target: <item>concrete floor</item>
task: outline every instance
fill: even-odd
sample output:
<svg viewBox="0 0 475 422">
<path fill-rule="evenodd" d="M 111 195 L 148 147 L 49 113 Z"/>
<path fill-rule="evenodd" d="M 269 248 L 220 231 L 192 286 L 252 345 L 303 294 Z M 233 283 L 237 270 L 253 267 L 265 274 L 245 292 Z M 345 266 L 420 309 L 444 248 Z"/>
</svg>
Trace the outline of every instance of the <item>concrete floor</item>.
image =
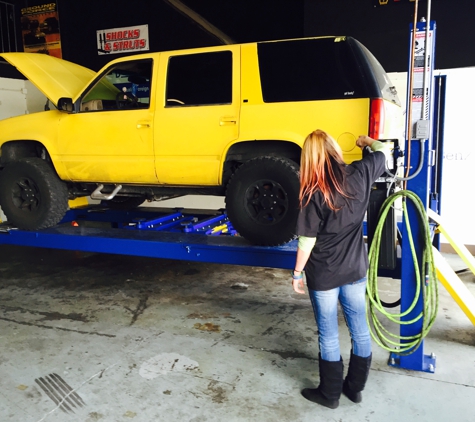
<svg viewBox="0 0 475 422">
<path fill-rule="evenodd" d="M 342 396 L 339 409 L 330 410 L 307 401 L 300 396 L 301 388 L 318 385 L 317 336 L 309 299 L 292 293 L 287 270 L 211 264 L 5 246 L 0 247 L 0 421 L 28 422 L 159 421 L 415 421 L 475 421 L 475 328 L 442 287 L 438 318 L 424 345 L 425 354 L 436 353 L 437 367 L 434 374 L 408 371 L 387 366 L 388 353 L 375 345 L 373 363 L 363 402 L 357 405 Z M 349 357 L 350 344 L 345 325 L 341 319 L 342 354 L 346 365 Z M 390 297 L 398 297 L 398 282 L 383 280 L 381 290 Z M 475 277 L 470 273 L 462 273 L 466 285 L 475 295 Z M 457 271 L 464 266 L 452 256 L 448 256 Z"/>
</svg>

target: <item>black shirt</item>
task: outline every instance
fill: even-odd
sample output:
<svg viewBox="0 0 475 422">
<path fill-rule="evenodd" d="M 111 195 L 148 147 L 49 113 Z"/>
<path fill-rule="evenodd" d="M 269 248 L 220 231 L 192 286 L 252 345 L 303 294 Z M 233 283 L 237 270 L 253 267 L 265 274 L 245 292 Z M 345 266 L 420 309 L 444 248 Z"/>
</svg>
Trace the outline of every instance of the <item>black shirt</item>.
<svg viewBox="0 0 475 422">
<path fill-rule="evenodd" d="M 368 206 L 371 187 L 377 178 L 383 174 L 385 167 L 385 156 L 383 152 L 377 151 L 345 167 L 347 174 L 347 191 L 351 197 L 347 198 L 339 197 L 336 204 L 343 207 L 336 211 L 330 209 L 324 202 L 321 192 L 317 191 L 306 206 L 301 209 L 297 223 L 296 235 L 316 237 L 317 241 L 305 267 L 308 288 L 317 291 L 329 290 L 361 279 L 366 276 L 368 265 L 368 258 L 363 235 L 363 221 Z"/>
</svg>

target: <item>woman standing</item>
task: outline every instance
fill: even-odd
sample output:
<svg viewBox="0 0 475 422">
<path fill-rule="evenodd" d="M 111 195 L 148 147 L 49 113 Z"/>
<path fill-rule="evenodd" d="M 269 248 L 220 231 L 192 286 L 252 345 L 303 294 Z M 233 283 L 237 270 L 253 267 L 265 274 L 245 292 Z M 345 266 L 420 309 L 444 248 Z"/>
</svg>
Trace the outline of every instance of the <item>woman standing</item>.
<svg viewBox="0 0 475 422">
<path fill-rule="evenodd" d="M 324 131 L 316 130 L 307 137 L 302 150 L 300 176 L 300 198 L 301 210 L 297 224 L 297 233 L 299 240 L 295 268 L 292 274 L 292 282 L 294 291 L 303 295 L 303 271 L 305 267 L 306 281 L 318 328 L 320 386 L 314 389 L 306 387 L 301 394 L 309 400 L 330 408 L 338 408 L 341 391 L 353 402 L 362 402 L 361 394 L 367 379 L 371 363 L 371 340 L 367 324 L 365 295 L 368 258 L 363 236 L 363 221 L 368 206 L 371 186 L 384 171 L 388 151 L 383 143 L 366 136 L 360 136 L 355 143 L 361 148 L 369 146 L 373 153 L 349 165 L 344 164 L 342 150 L 335 140 Z M 343 362 L 340 354 L 337 313 L 338 301 L 341 306 L 352 339 L 352 347 L 348 374 L 343 382 Z"/>
</svg>

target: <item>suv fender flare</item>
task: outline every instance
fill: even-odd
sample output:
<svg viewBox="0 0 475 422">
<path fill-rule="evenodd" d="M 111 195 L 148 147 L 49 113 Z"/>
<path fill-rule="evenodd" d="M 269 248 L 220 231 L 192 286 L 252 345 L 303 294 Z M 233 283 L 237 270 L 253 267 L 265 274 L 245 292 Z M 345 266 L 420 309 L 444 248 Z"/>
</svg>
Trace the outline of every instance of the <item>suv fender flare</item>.
<svg viewBox="0 0 475 422">
<path fill-rule="evenodd" d="M 231 177 L 239 166 L 252 159 L 265 156 L 289 159 L 298 164 L 300 164 L 301 146 L 294 141 L 284 140 L 241 140 L 230 145 L 226 151 L 222 162 L 221 179 L 222 186 L 226 187 Z"/>
<path fill-rule="evenodd" d="M 65 180 L 61 175 L 66 175 L 65 169 L 61 162 L 58 164 L 53 161 L 50 153 L 43 143 L 35 140 L 13 140 L 2 143 L 1 148 L 0 165 L 2 168 L 7 164 L 11 162 L 17 161 L 23 158 L 30 158 L 37 157 L 42 159 L 50 165 L 60 179 Z"/>
</svg>

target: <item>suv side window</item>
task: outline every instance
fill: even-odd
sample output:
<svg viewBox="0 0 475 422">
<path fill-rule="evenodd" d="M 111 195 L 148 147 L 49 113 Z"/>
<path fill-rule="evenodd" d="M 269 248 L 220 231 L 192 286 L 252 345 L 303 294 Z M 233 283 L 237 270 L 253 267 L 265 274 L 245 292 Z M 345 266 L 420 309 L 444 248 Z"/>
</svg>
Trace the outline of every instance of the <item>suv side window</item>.
<svg viewBox="0 0 475 422">
<path fill-rule="evenodd" d="M 275 43 L 258 43 L 258 56 L 263 98 L 265 102 L 309 101 L 350 98 L 364 98 L 370 95 L 364 83 L 364 76 L 362 75 L 352 50 L 346 41 L 342 40 L 337 43 L 334 38 L 287 41 Z"/>
<path fill-rule="evenodd" d="M 150 58 L 145 60 L 138 60 L 119 63 L 108 69 L 92 86 L 83 96 L 81 100 L 80 112 L 88 112 L 106 110 L 110 111 L 115 110 L 143 108 L 149 108 L 150 104 L 150 93 L 152 69 L 153 62 Z"/>
<path fill-rule="evenodd" d="M 169 59 L 168 67 L 166 93 L 166 107 L 175 107 L 205 105 L 228 104 L 232 103 L 232 55 L 231 51 L 216 52 L 174 56 Z"/>
</svg>

